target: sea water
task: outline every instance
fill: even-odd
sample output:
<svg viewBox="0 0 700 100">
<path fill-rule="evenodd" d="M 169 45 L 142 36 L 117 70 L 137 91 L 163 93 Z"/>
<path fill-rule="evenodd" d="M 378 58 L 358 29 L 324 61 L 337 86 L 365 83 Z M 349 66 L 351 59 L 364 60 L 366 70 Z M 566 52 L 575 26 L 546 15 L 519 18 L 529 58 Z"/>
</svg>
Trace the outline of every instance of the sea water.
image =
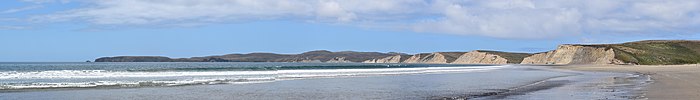
<svg viewBox="0 0 700 100">
<path fill-rule="evenodd" d="M 414 74 L 433 73 L 456 72 L 482 71 L 487 70 L 498 69 L 500 66 L 470 65 L 449 65 L 427 64 L 372 64 L 350 63 L 181 63 L 177 62 L 175 63 L 4 63 L 0 64 L 0 90 L 42 89 L 61 88 L 89 88 L 112 87 L 143 87 L 211 84 L 246 83 L 269 82 L 283 80 L 314 78 L 321 78 L 386 75 Z"/>
<path fill-rule="evenodd" d="M 578 73 L 544 70 L 527 66 L 509 65 L 471 65 L 449 64 L 374 64 L 352 63 L 262 63 L 226 62 L 155 62 L 153 63 L 0 63 L 0 99 L 297 99 L 301 100 L 316 99 L 427 99 L 473 98 L 488 96 L 553 78 L 580 75 Z"/>
</svg>

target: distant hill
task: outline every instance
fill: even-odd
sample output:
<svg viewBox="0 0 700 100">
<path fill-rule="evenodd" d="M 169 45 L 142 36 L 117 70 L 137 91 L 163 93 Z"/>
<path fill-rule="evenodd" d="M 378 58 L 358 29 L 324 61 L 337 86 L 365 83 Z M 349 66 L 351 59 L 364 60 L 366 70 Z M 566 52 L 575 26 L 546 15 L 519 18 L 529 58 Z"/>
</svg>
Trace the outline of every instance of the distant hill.
<svg viewBox="0 0 700 100">
<path fill-rule="evenodd" d="M 166 57 L 156 56 L 128 56 L 106 57 L 99 58 L 94 61 L 97 62 L 330 62 L 361 62 L 366 60 L 380 58 L 397 55 L 401 55 L 401 53 L 390 53 L 368 52 L 360 52 L 348 51 L 334 52 L 323 50 L 319 50 L 315 51 L 306 52 L 301 54 L 285 54 L 263 53 L 235 54 L 231 54 L 216 56 L 197 57 L 187 58 L 181 58 L 175 59 Z"/>
<path fill-rule="evenodd" d="M 315 51 L 311 51 L 299 54 L 285 54 L 263 53 L 235 54 L 231 54 L 215 56 L 184 58 L 172 58 L 157 56 L 128 56 L 104 57 L 96 59 L 95 62 L 323 62 L 338 63 L 351 62 L 374 63 L 427 63 L 446 64 L 450 63 L 467 64 L 508 64 L 519 63 L 522 59 L 531 54 L 523 53 L 513 53 L 494 51 L 482 51 L 484 50 L 468 52 L 445 52 L 423 53 L 412 55 L 401 53 L 391 52 L 387 53 L 371 52 L 362 52 L 348 51 L 334 52 L 323 50 L 319 50 Z"/>
<path fill-rule="evenodd" d="M 173 62 L 174 60 L 170 58 L 166 57 L 156 56 L 118 56 L 116 57 L 104 57 L 96 59 L 95 62 Z"/>
<path fill-rule="evenodd" d="M 695 64 L 700 63 L 700 41 L 684 40 L 648 40 L 644 41 L 640 41 L 617 44 L 603 44 L 587 45 L 571 44 L 561 45 L 555 50 L 542 53 L 538 53 L 529 57 L 525 58 L 521 64 L 629 64 L 652 65 L 690 64 Z"/>
<path fill-rule="evenodd" d="M 374 63 L 426 63 L 449 64 L 560 64 L 628 64 L 651 65 L 693 64 L 700 64 L 700 41 L 684 40 L 648 40 L 616 44 L 566 44 L 560 45 L 554 50 L 546 52 L 532 54 L 528 53 L 518 53 L 494 51 L 482 50 L 476 50 L 468 52 L 444 52 L 422 53 L 412 55 L 392 52 L 388 53 L 370 52 L 362 52 L 348 51 L 334 52 L 323 50 L 311 51 L 299 54 L 250 53 L 248 54 L 231 54 L 215 56 L 184 58 L 172 58 L 156 56 L 128 56 L 104 57 L 96 59 L 95 62 L 330 62 L 334 63 L 351 62 Z"/>
</svg>

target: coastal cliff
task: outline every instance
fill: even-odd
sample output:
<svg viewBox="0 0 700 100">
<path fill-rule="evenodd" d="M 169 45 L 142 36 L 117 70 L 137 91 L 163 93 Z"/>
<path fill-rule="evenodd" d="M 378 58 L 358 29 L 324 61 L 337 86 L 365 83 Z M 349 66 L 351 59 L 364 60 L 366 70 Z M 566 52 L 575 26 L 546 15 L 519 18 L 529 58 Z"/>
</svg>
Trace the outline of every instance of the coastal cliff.
<svg viewBox="0 0 700 100">
<path fill-rule="evenodd" d="M 435 52 L 433 53 L 427 53 L 417 54 L 412 56 L 404 61 L 403 63 L 441 63 L 443 64 L 450 63 L 454 61 L 460 56 L 466 52 Z"/>
<path fill-rule="evenodd" d="M 645 41 L 630 42 L 618 44 L 606 44 L 584 45 L 561 45 L 555 50 L 535 54 L 524 59 L 521 64 L 628 64 L 651 65 L 662 65 L 685 64 L 695 64 L 700 63 L 700 41 L 682 40 L 649 40 Z"/>
<path fill-rule="evenodd" d="M 377 59 L 372 59 L 364 61 L 362 62 L 365 63 L 401 63 L 405 61 L 407 59 L 411 57 L 411 55 L 394 55 L 396 56 L 391 56 L 383 58 Z"/>
<path fill-rule="evenodd" d="M 573 45 L 560 45 L 556 50 L 540 53 L 535 54 L 529 57 L 524 58 L 521 64 L 622 64 L 623 62 L 615 58 L 615 50 L 611 48 L 603 46 L 595 46 Z"/>
<path fill-rule="evenodd" d="M 447 63 L 456 64 L 516 64 L 520 63 L 523 59 L 531 54 L 525 53 L 515 53 L 494 51 L 478 50 L 467 52 L 446 52 L 424 53 L 412 55 L 398 55 L 377 59 L 367 60 L 362 63 L 436 63 L 449 64 Z"/>
<path fill-rule="evenodd" d="M 336 57 L 328 61 L 325 62 L 332 63 L 350 63 L 353 61 L 346 60 L 345 57 Z"/>
<path fill-rule="evenodd" d="M 520 63 L 523 59 L 532 54 L 524 53 L 514 53 L 504 52 L 494 51 L 478 50 L 474 50 L 476 51 L 471 51 L 466 53 L 462 55 L 453 62 L 451 63 L 460 64 L 516 64 Z"/>
</svg>

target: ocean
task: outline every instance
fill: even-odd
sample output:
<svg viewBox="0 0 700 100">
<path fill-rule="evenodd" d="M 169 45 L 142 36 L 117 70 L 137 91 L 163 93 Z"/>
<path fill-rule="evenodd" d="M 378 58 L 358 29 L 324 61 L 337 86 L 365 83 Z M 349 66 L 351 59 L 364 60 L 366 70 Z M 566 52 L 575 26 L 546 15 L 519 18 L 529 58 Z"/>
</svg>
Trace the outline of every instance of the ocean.
<svg viewBox="0 0 700 100">
<path fill-rule="evenodd" d="M 333 100 L 402 99 L 540 99 L 544 97 L 589 99 L 612 98 L 626 99 L 637 96 L 636 92 L 645 81 L 621 83 L 617 81 L 605 81 L 609 78 L 619 77 L 643 79 L 638 76 L 621 73 L 599 73 L 564 71 L 548 69 L 541 66 L 511 65 L 476 65 L 454 64 L 376 64 L 354 63 L 282 63 L 260 62 L 153 62 L 143 63 L 135 62 L 105 63 L 101 62 L 91 63 L 21 63 L 0 63 L 0 99 L 50 99 L 54 100 L 97 99 L 236 99 L 244 100 L 257 99 Z M 627 87 L 613 87 L 621 84 L 632 84 Z M 610 89 L 617 90 L 616 92 L 606 92 Z"/>
</svg>

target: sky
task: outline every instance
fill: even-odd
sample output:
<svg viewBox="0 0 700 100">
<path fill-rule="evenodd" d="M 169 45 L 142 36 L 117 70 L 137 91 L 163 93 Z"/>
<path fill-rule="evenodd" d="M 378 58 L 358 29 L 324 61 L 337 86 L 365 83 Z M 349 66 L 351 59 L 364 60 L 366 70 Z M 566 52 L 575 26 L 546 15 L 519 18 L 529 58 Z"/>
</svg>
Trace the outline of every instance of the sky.
<svg viewBox="0 0 700 100">
<path fill-rule="evenodd" d="M 700 1 L 694 0 L 2 0 L 0 4 L 0 62 L 76 62 L 111 56 L 151 56 L 186 57 L 259 52 L 269 52 L 287 54 L 300 53 L 315 50 L 419 53 L 445 51 L 496 50 L 502 51 L 534 53 L 552 50 L 561 44 L 586 44 L 619 43 L 642 40 L 669 39 L 698 40 L 700 31 Z"/>
</svg>

